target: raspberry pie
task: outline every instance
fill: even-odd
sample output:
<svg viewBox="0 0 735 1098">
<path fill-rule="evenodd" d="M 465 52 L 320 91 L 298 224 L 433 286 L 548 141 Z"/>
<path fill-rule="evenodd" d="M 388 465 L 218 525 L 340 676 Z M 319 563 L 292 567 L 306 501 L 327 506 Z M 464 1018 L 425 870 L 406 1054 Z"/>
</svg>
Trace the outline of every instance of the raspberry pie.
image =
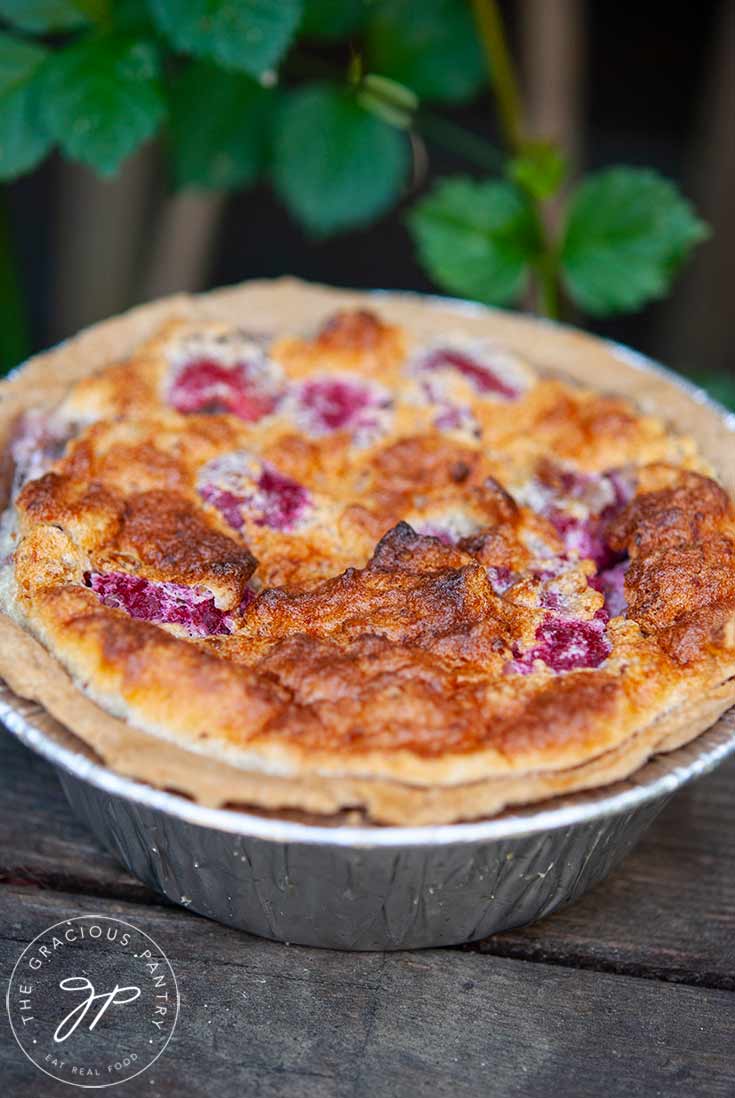
<svg viewBox="0 0 735 1098">
<path fill-rule="evenodd" d="M 735 700 L 735 516 L 731 500 L 688 431 L 726 461 L 733 443 L 718 415 L 591 337 L 492 312 L 470 313 L 399 297 L 346 294 L 285 282 L 160 303 L 102 325 L 30 364 L 3 387 L 9 502 L 3 521 L 1 670 L 17 693 L 37 699 L 112 767 L 209 803 L 329 817 L 350 810 L 375 823 L 439 823 L 471 818 L 627 777 L 651 755 L 692 739 Z"/>
</svg>

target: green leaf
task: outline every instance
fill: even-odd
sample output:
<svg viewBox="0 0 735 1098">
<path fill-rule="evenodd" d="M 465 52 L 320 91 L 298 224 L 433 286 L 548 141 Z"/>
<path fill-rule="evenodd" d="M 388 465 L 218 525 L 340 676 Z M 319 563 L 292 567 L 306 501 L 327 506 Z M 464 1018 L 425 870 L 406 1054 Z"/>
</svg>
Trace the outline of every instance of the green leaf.
<svg viewBox="0 0 735 1098">
<path fill-rule="evenodd" d="M 333 41 L 351 34 L 358 30 L 365 17 L 369 0 L 304 0 L 304 7 L 300 33 L 307 37 L 327 41 Z"/>
<path fill-rule="evenodd" d="M 224 66 L 242 70 L 257 78 L 278 64 L 287 49 L 300 22 L 302 11 L 302 0 L 148 0 L 153 14 L 160 29 L 178 50 L 215 61 Z"/>
<path fill-rule="evenodd" d="M 228 189 L 251 185 L 263 167 L 267 151 L 268 129 L 274 92 L 266 90 L 245 74 L 224 70 L 206 62 L 193 62 L 173 84 L 170 96 L 170 127 L 174 173 L 178 186 Z"/>
<path fill-rule="evenodd" d="M 566 161 L 558 147 L 552 143 L 540 141 L 529 143 L 518 157 L 512 159 L 508 165 L 508 175 L 515 183 L 534 198 L 543 201 L 554 195 L 560 187 L 566 173 Z"/>
<path fill-rule="evenodd" d="M 350 93 L 331 85 L 317 84 L 292 92 L 277 116 L 273 156 L 273 176 L 276 189 L 290 210 L 312 233 L 325 234 L 368 222 L 379 215 L 398 197 L 406 175 L 409 161 L 408 145 L 404 136 L 383 121 L 364 110 Z"/>
<path fill-rule="evenodd" d="M 47 64 L 44 90 L 45 114 L 49 129 L 67 156 L 85 163 L 103 175 L 111 175 L 136 147 L 154 134 L 165 113 L 164 103 L 157 79 L 157 55 L 152 43 L 125 36 L 93 36 L 56 54 Z"/>
<path fill-rule="evenodd" d="M 665 295 L 676 273 L 694 244 L 706 238 L 708 230 L 673 184 L 647 169 L 616 167 L 591 176 L 581 184 L 572 199 L 561 255 L 561 266 L 568 291 L 581 308 L 598 315 L 635 310 L 647 302 Z"/>
<path fill-rule="evenodd" d="M 409 215 L 409 225 L 417 245 L 420 258 L 433 279 L 446 290 L 490 304 L 504 304 L 517 298 L 525 285 L 529 266 L 539 256 L 540 244 L 536 220 L 526 195 L 511 183 L 500 181 L 478 182 L 461 178 L 441 180 L 431 193 L 417 204 Z"/>
<path fill-rule="evenodd" d="M 45 50 L 30 43 L 0 33 L 0 178 L 11 179 L 34 167 L 45 155 L 51 144 L 51 138 L 42 120 L 40 76 L 47 54 Z"/>
<path fill-rule="evenodd" d="M 33 33 L 44 33 L 76 29 L 87 22 L 87 18 L 80 6 L 71 0 L 0 0 L 0 16 L 21 29 Z"/>
<path fill-rule="evenodd" d="M 486 64 L 480 47 L 469 4 L 464 0 L 380 0 L 372 6 L 367 29 L 367 51 L 369 68 L 411 87 L 421 99 L 452 103 L 466 101 L 476 94 L 486 78 Z"/>
<path fill-rule="evenodd" d="M 150 10 L 148 0 L 84 0 L 88 3 L 114 3 L 113 21 L 116 34 L 126 34 L 140 38 L 154 40 L 157 36 L 157 29 Z"/>
</svg>

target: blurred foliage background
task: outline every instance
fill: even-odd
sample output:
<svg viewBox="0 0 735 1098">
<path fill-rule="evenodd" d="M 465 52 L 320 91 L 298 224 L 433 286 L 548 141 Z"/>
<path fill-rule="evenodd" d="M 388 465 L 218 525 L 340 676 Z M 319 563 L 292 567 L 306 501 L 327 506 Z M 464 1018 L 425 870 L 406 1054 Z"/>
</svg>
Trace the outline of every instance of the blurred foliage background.
<svg viewBox="0 0 735 1098">
<path fill-rule="evenodd" d="M 510 0 L 499 5 L 519 74 L 524 133 L 516 149 L 488 83 L 488 63 L 469 0 L 0 0 L 0 171 L 6 180 L 0 219 L 0 348 L 5 366 L 93 321 L 160 294 L 285 273 L 342 285 L 448 291 L 498 302 L 544 307 L 543 294 L 528 287 L 526 273 L 541 271 L 533 219 L 554 239 L 557 286 L 564 316 L 602 334 L 627 342 L 693 376 L 735 407 L 735 364 L 728 326 L 735 262 L 735 5 L 729 0 L 701 0 L 696 8 L 662 2 L 601 4 L 583 0 Z M 638 225 L 604 224 L 616 262 L 600 261 L 600 213 L 633 179 Z M 657 177 L 674 180 L 712 230 L 666 300 L 660 300 L 689 246 L 706 235 L 693 210 Z M 659 175 L 604 176 L 604 186 L 580 199 L 578 178 L 621 163 Z M 583 225 L 570 245 L 565 203 Z M 547 151 L 549 140 L 563 150 L 564 170 Z"/>
</svg>

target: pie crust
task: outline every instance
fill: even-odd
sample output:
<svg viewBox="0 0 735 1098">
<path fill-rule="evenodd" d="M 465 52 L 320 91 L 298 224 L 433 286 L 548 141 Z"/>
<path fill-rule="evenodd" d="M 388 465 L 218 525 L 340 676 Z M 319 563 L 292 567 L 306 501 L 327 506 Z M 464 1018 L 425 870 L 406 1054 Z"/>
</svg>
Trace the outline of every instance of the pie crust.
<svg viewBox="0 0 735 1098">
<path fill-rule="evenodd" d="M 0 672 L 15 692 L 38 702 L 112 769 L 205 803 L 340 818 L 348 811 L 373 824 L 428 824 L 474 818 L 627 777 L 656 751 L 671 750 L 698 735 L 735 701 L 735 520 L 731 500 L 735 444 L 725 417 L 665 376 L 641 368 L 634 355 L 582 333 L 514 315 L 393 294 L 364 295 L 281 280 L 157 302 L 96 326 L 26 365 L 0 389 L 6 495 L 0 588 Z"/>
</svg>

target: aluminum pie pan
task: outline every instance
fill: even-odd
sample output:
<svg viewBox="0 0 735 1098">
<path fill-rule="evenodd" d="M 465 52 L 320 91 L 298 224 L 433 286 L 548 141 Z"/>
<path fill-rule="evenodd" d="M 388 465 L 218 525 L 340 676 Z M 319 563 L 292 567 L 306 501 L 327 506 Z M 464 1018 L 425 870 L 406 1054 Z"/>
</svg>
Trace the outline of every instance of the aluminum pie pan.
<svg viewBox="0 0 735 1098">
<path fill-rule="evenodd" d="M 668 754 L 654 757 L 628 779 L 610 786 L 509 812 L 493 819 L 439 826 L 405 827 L 318 826 L 226 809 L 210 808 L 119 775 L 59 740 L 59 726 L 35 703 L 19 698 L 4 685 L 0 686 L 0 719 L 20 741 L 53 764 L 74 812 L 132 874 L 174 902 L 227 925 L 273 939 L 310 946 L 351 950 L 405 949 L 451 945 L 484 938 L 496 932 L 531 923 L 581 896 L 620 863 L 678 788 L 711 770 L 735 750 L 735 716 L 727 714 L 694 741 Z"/>
<path fill-rule="evenodd" d="M 137 877 L 178 904 L 225 924 L 274 939 L 311 946 L 358 950 L 412 948 L 458 944 L 532 922 L 578 897 L 603 878 L 621 861 L 677 789 L 712 769 L 735 750 L 735 718 L 727 713 L 710 729 L 676 751 L 654 757 L 625 781 L 510 811 L 492 819 L 438 826 L 404 827 L 321 826 L 236 810 L 207 807 L 118 774 L 84 754 L 40 706 L 16 696 L 0 681 L 0 719 L 15 736 L 54 765 L 73 810 L 105 846 Z M 713 408 L 728 431 L 735 433 L 735 419 L 699 388 L 623 345 L 607 345 L 635 369 L 667 378 L 696 402 Z M 486 312 L 476 303 L 406 294 L 471 316 Z"/>
</svg>

